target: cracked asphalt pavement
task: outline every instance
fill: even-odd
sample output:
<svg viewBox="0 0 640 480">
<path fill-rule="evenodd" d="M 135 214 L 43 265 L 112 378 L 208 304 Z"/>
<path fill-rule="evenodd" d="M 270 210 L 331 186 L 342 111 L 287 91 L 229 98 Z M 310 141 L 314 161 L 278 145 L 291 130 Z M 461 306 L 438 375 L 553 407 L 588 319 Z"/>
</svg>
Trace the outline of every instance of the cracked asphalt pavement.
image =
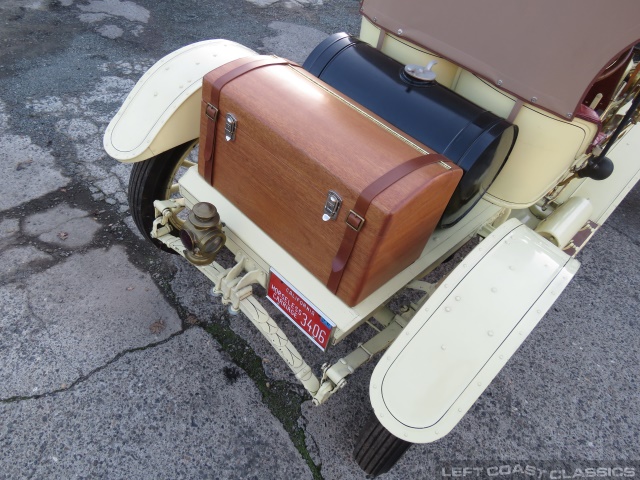
<svg viewBox="0 0 640 480">
<path fill-rule="evenodd" d="M 209 284 L 188 264 L 145 243 L 132 225 L 126 197 L 130 166 L 117 163 L 101 150 L 104 128 L 140 75 L 162 56 L 191 42 L 224 37 L 265 53 L 275 53 L 300 62 L 327 34 L 359 31 L 357 0 L 238 0 L 234 2 L 181 0 L 169 2 L 106 0 L 5 0 L 0 6 L 0 163 L 3 185 L 0 206 L 0 478 L 111 478 L 328 479 L 365 478 L 351 457 L 356 434 L 368 415 L 368 377 L 374 365 L 368 365 L 323 407 L 314 407 L 276 354 L 242 316 L 231 316 L 208 294 Z M 640 189 L 636 187 L 578 258 L 583 266 L 558 302 L 452 433 L 434 444 L 414 446 L 385 479 L 441 479 L 442 466 L 565 461 L 611 464 L 640 461 L 639 323 Z M 362 339 L 360 331 L 324 356 L 280 316 L 272 312 L 317 372 L 322 363 L 340 358 Z"/>
</svg>

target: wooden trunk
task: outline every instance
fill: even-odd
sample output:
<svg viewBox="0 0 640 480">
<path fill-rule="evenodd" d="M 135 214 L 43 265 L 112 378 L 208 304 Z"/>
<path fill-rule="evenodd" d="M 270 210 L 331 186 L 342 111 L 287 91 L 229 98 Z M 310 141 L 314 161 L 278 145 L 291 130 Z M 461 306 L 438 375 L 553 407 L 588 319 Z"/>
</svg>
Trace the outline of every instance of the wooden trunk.
<svg viewBox="0 0 640 480">
<path fill-rule="evenodd" d="M 200 174 L 323 283 L 327 284 L 332 272 L 332 265 L 349 227 L 345 223 L 350 211 L 365 188 L 394 168 L 413 158 L 431 154 L 433 162 L 408 174 L 376 195 L 364 216 L 365 220 L 335 292 L 347 305 L 354 306 L 417 259 L 438 222 L 462 174 L 456 165 L 393 128 L 373 114 L 298 67 L 290 65 L 269 65 L 235 76 L 240 66 L 257 58 L 235 60 L 211 72 L 204 78 L 199 167 Z M 329 190 L 341 195 L 342 205 L 335 220 L 323 221 L 323 211 Z M 234 140 L 225 140 L 225 118 L 229 112 L 238 120 Z M 213 128 L 211 101 L 218 103 L 217 127 Z M 208 145 L 210 150 L 215 135 L 212 158 L 205 158 Z M 219 94 L 212 86 L 226 81 Z"/>
</svg>

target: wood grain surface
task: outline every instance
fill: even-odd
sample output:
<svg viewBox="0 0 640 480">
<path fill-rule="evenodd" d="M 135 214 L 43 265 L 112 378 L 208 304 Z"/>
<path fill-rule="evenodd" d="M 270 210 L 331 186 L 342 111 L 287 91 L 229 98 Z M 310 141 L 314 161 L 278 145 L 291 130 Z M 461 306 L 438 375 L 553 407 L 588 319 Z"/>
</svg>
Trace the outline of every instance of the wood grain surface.
<svg viewBox="0 0 640 480">
<path fill-rule="evenodd" d="M 423 153 L 382 127 L 369 117 L 390 126 L 369 111 L 349 100 L 355 109 L 335 97 L 335 91 L 297 67 L 274 65 L 249 72 L 228 83 L 221 91 L 216 143 L 213 159 L 212 177 L 207 180 L 314 275 L 326 284 L 346 227 L 345 220 L 361 191 L 372 182 L 396 166 Z M 377 196 L 372 202 L 336 294 L 349 305 L 355 305 L 418 258 L 441 216 L 462 174 L 461 169 L 451 162 L 446 162 L 449 168 L 437 163 L 426 166 L 406 176 Z M 321 219 L 328 191 L 335 190 L 344 200 L 337 219 L 325 222 Z M 207 74 L 203 89 L 204 101 L 210 101 L 212 81 L 234 68 L 228 65 Z M 237 119 L 236 140 L 227 143 L 224 137 L 224 117 L 231 112 Z M 211 141 L 210 121 L 203 115 L 201 146 Z M 408 139 L 429 153 L 433 152 L 413 139 Z"/>
</svg>

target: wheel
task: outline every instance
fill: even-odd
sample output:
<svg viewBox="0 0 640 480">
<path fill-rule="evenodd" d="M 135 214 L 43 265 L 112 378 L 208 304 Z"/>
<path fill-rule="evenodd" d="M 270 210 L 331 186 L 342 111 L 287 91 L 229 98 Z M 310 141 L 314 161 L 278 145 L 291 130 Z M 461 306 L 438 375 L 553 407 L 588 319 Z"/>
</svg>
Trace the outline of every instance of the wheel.
<svg viewBox="0 0 640 480">
<path fill-rule="evenodd" d="M 375 476 L 388 472 L 402 456 L 412 444 L 396 437 L 389 432 L 378 420 L 376 416 L 372 414 L 361 431 L 356 445 L 354 451 L 354 458 L 363 471 L 370 475 Z"/>
<path fill-rule="evenodd" d="M 129 182 L 128 201 L 132 217 L 137 227 L 145 239 L 164 251 L 172 253 L 176 253 L 161 242 L 152 238 L 150 234 L 155 220 L 153 201 L 158 200 L 165 200 L 178 195 L 178 187 L 177 180 L 186 169 L 197 164 L 194 150 L 197 146 L 197 140 L 192 140 L 146 160 L 133 165 Z M 179 219 L 172 219 L 172 226 L 179 232 L 183 222 Z"/>
</svg>

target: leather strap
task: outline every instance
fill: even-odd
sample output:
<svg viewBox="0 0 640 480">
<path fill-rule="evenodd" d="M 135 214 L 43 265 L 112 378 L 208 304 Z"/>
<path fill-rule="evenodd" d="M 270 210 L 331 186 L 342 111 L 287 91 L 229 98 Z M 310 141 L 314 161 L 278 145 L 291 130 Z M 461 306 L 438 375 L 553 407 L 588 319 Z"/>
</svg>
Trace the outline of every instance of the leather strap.
<svg viewBox="0 0 640 480">
<path fill-rule="evenodd" d="M 442 154 L 430 154 L 411 159 L 395 167 L 367 186 L 361 193 L 356 202 L 354 207 L 349 213 L 346 220 L 347 226 L 341 243 L 337 253 L 332 262 L 332 270 L 327 283 L 328 289 L 336 294 L 346 266 L 355 245 L 356 240 L 365 222 L 365 216 L 370 205 L 374 198 L 395 183 L 414 171 L 431 164 L 447 160 Z"/>
<path fill-rule="evenodd" d="M 217 130 L 217 119 L 220 106 L 220 96 L 222 88 L 231 81 L 251 71 L 265 66 L 274 65 L 286 65 L 299 66 L 287 60 L 278 58 L 261 56 L 262 57 L 247 57 L 243 59 L 246 63 L 242 64 L 216 79 L 211 86 L 210 101 L 203 100 L 203 106 L 205 114 L 209 120 L 205 138 L 210 139 L 204 146 L 204 176 L 207 181 L 212 182 L 213 164 L 213 157 L 215 149 Z"/>
</svg>

